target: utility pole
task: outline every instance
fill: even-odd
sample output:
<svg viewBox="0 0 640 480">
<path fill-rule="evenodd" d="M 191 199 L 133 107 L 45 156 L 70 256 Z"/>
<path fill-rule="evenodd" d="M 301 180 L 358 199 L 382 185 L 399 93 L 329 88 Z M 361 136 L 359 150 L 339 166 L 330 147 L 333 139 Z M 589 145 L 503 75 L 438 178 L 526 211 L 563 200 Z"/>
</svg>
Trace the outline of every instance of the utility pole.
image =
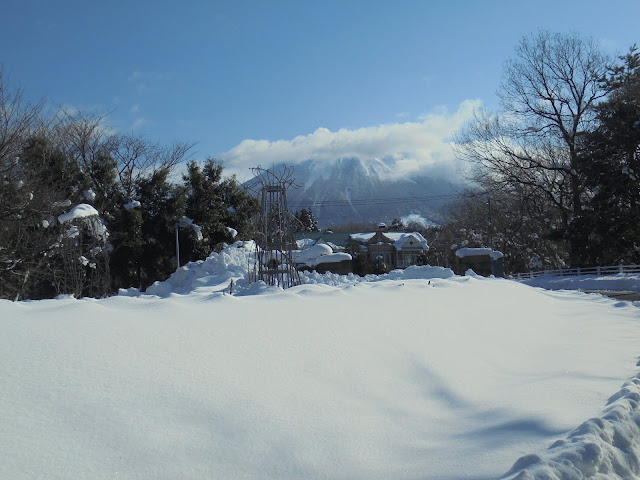
<svg viewBox="0 0 640 480">
<path fill-rule="evenodd" d="M 488 217 L 489 245 L 490 247 L 493 251 L 493 233 L 492 216 L 491 203 L 491 199 L 489 195 L 487 203 L 488 207 Z"/>
<path fill-rule="evenodd" d="M 180 267 L 180 263 L 179 244 L 179 222 L 175 224 L 175 237 L 176 251 L 177 269 L 181 268 Z"/>
</svg>

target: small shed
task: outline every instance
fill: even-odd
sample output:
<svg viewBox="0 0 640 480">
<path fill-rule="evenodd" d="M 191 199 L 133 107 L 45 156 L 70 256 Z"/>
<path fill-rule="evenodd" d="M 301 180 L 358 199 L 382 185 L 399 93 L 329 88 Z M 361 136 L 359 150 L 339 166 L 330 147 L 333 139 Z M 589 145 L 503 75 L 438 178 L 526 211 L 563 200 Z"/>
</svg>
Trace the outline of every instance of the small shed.
<svg viewBox="0 0 640 480">
<path fill-rule="evenodd" d="M 456 260 L 455 273 L 458 275 L 464 275 L 467 270 L 472 269 L 477 275 L 488 276 L 493 275 L 497 277 L 504 277 L 504 269 L 503 254 L 490 248 L 461 248 L 456 251 Z"/>
</svg>

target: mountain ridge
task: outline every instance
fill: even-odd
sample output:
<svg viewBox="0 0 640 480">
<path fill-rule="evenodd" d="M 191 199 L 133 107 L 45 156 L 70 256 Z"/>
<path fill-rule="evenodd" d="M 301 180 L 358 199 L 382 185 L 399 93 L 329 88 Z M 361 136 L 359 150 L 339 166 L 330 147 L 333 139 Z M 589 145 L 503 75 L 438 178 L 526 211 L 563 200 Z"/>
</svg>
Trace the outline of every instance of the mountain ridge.
<svg viewBox="0 0 640 480">
<path fill-rule="evenodd" d="M 424 218 L 427 222 L 436 223 L 440 217 L 439 209 L 456 195 L 461 185 L 440 177 L 417 173 L 407 174 L 399 172 L 393 160 L 383 160 L 365 161 L 355 157 L 345 157 L 331 162 L 311 160 L 304 161 L 294 166 L 293 178 L 299 187 L 287 189 L 289 207 L 293 212 L 304 208 L 312 210 L 322 228 L 353 223 L 389 223 L 394 219 L 414 214 Z"/>
</svg>

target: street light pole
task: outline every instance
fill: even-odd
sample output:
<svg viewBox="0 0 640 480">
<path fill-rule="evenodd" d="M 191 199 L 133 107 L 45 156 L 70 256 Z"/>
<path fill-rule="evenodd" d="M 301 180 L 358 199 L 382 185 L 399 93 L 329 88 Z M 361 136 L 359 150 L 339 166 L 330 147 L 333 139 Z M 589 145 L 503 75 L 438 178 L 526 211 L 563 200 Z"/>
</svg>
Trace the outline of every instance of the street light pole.
<svg viewBox="0 0 640 480">
<path fill-rule="evenodd" d="M 180 262 L 179 245 L 179 234 L 178 236 L 179 225 L 177 222 L 175 225 L 175 233 L 176 253 L 177 267 L 179 270 L 180 266 Z"/>
</svg>

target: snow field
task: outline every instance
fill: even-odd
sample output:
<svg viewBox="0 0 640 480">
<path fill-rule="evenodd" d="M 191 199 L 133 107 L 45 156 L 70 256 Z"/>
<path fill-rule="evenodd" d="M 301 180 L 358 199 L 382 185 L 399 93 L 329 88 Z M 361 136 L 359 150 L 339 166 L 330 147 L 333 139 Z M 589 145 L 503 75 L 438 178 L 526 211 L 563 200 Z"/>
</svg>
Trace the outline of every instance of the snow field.
<svg viewBox="0 0 640 480">
<path fill-rule="evenodd" d="M 506 280 L 454 276 L 447 270 L 427 266 L 370 278 L 307 274 L 306 284 L 285 291 L 242 283 L 246 251 L 229 250 L 183 268 L 167 281 L 150 288 L 154 295 L 119 296 L 100 300 L 64 298 L 20 303 L 0 301 L 0 412 L 0 478 L 183 479 L 221 478 L 280 479 L 496 478 L 506 473 L 521 456 L 518 467 L 527 466 L 526 476 L 548 472 L 614 427 L 568 433 L 591 417 L 622 418 L 630 401 L 638 403 L 637 381 L 631 381 L 607 408 L 608 398 L 637 373 L 639 310 L 631 304 L 577 292 L 550 292 Z M 595 453 L 580 457 L 604 465 L 609 457 Z M 222 294 L 234 278 L 238 295 Z M 546 448 L 561 439 L 565 442 L 546 453 Z M 601 441 L 600 452 L 608 451 Z"/>
</svg>

